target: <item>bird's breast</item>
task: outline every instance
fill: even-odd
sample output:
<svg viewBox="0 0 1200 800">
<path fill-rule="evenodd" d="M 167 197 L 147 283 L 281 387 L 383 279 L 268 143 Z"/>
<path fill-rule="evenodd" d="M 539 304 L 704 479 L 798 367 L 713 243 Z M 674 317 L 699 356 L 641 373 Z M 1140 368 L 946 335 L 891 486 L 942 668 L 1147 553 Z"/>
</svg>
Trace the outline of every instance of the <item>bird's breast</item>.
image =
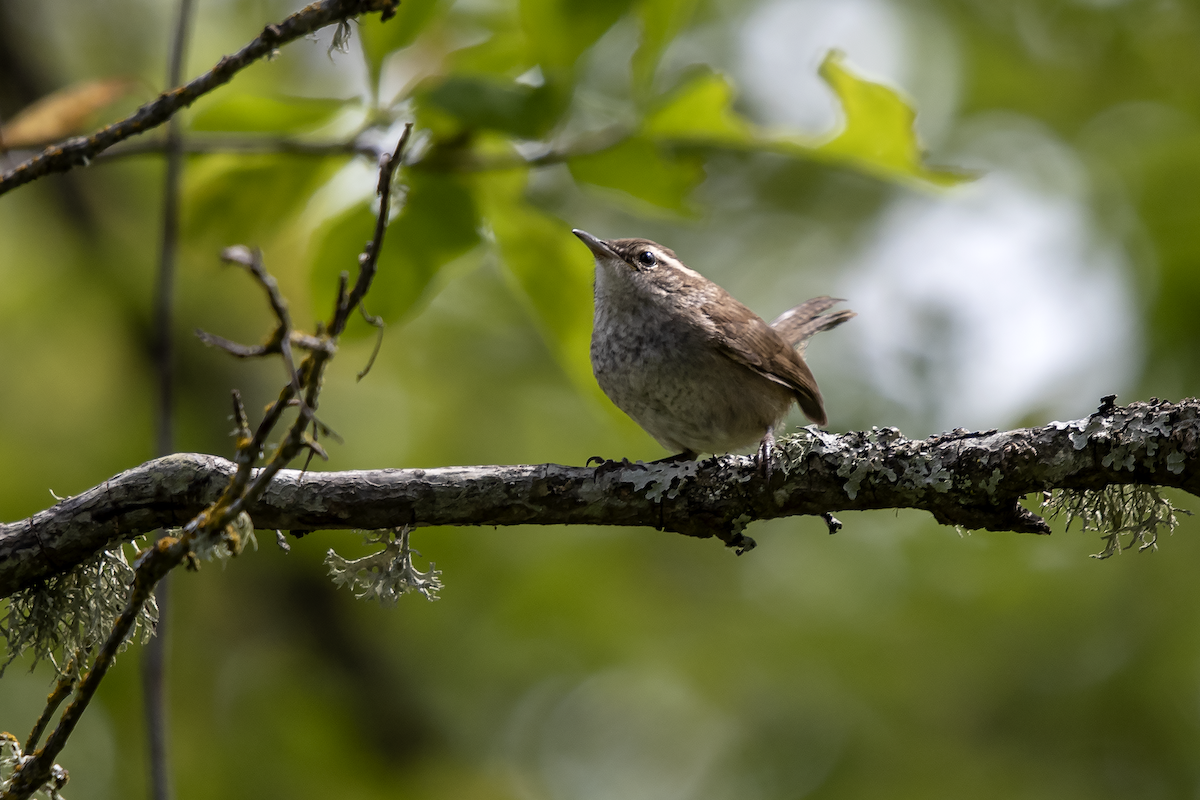
<svg viewBox="0 0 1200 800">
<path fill-rule="evenodd" d="M 785 415 L 792 402 L 792 392 L 726 356 L 699 322 L 649 297 L 627 295 L 615 297 L 602 291 L 598 280 L 591 357 L 594 373 L 606 395 L 666 448 L 673 451 L 726 452 L 756 443 L 770 427 Z"/>
</svg>

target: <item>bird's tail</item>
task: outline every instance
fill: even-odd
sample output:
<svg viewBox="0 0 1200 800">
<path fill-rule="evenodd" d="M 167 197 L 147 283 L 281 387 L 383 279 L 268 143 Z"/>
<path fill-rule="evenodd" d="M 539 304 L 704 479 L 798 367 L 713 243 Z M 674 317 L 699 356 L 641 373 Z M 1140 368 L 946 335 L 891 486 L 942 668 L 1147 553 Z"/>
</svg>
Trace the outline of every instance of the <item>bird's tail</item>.
<svg viewBox="0 0 1200 800">
<path fill-rule="evenodd" d="M 819 332 L 832 329 L 857 315 L 855 311 L 845 310 L 829 314 L 824 313 L 844 299 L 821 296 L 809 300 L 781 314 L 770 326 L 803 356 L 808 339 Z"/>
</svg>

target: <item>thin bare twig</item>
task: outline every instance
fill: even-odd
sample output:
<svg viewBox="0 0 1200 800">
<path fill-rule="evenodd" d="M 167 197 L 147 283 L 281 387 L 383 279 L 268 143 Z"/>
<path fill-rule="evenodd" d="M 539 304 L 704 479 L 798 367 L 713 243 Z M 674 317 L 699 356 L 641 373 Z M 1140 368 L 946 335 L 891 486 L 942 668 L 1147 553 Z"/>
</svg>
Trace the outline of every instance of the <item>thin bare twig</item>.
<svg viewBox="0 0 1200 800">
<path fill-rule="evenodd" d="M 293 394 L 298 398 L 301 393 L 301 388 L 291 349 L 293 329 L 287 302 L 279 291 L 277 282 L 265 269 L 262 262 L 262 252 L 257 248 L 252 249 L 242 246 L 226 248 L 221 256 L 224 261 L 242 266 L 248 270 L 267 294 L 269 302 L 278 322 L 278 326 L 267 347 L 280 354 L 288 374 Z M 301 406 L 301 415 L 311 416 L 311 411 L 305 406 Z"/>
<path fill-rule="evenodd" d="M 544 142 L 541 152 L 527 153 L 512 151 L 497 155 L 482 155 L 456 142 L 438 144 L 428 150 L 419 161 L 410 165 L 412 169 L 431 172 L 473 173 L 508 170 L 516 168 L 549 166 L 566 162 L 572 159 L 602 152 L 628 139 L 635 132 L 623 125 L 614 125 L 599 131 L 581 136 L 570 142 L 556 146 Z"/>
<path fill-rule="evenodd" d="M 258 345 L 244 345 L 197 328 L 194 333 L 200 339 L 203 344 L 221 349 L 238 358 L 254 358 L 263 357 L 280 353 L 279 344 L 273 339 L 266 344 Z M 332 345 L 328 342 L 304 332 L 292 330 L 290 337 L 291 347 L 306 350 L 332 350 Z"/>
<path fill-rule="evenodd" d="M 357 373 L 356 380 L 361 381 L 370 371 L 380 351 L 382 345 L 384 330 L 386 326 L 381 316 L 372 315 L 368 313 L 364 305 L 360 301 L 359 308 L 362 316 L 366 322 L 377 330 L 375 343 L 371 354 L 366 364 L 361 371 Z"/>
<path fill-rule="evenodd" d="M 173 293 L 179 223 L 179 190 L 183 167 L 182 132 L 178 119 L 172 116 L 167 126 L 160 254 L 154 305 L 153 352 L 159 387 L 157 430 L 158 456 L 164 456 L 174 451 L 173 384 Z M 148 643 L 143 656 L 142 688 L 146 715 L 151 797 L 155 800 L 167 800 L 170 796 L 166 694 L 166 651 L 169 632 L 169 582 L 165 576 L 155 593 L 159 611 L 159 621 L 155 637 Z M 172 91 L 182 83 L 190 24 L 193 13 L 193 0 L 179 0 L 176 23 L 167 72 L 166 90 Z"/>
<path fill-rule="evenodd" d="M 327 329 L 330 336 L 336 338 L 342 333 L 350 315 L 359 305 L 370 287 L 376 271 L 378 259 L 387 225 L 390 206 L 391 184 L 393 173 L 400 165 L 402 153 L 412 132 L 413 123 L 407 123 L 397 144 L 394 154 L 389 158 L 381 158 L 380 173 L 377 189 L 380 205 L 372 242 L 359 258 L 360 266 L 357 280 L 343 302 L 336 309 Z"/>
<path fill-rule="evenodd" d="M 334 342 L 343 331 L 351 313 L 355 310 L 372 285 L 388 222 L 392 178 L 402 159 L 403 151 L 411 135 L 412 127 L 410 122 L 405 127 L 392 155 L 380 159 L 380 175 L 377 187 L 380 203 L 373 239 L 359 257 L 359 272 L 353 288 L 346 293 L 344 277 L 339 279 L 339 301 L 323 335 Z M 243 510 L 246 502 L 257 499 L 276 474 L 305 447 L 315 451 L 313 441 L 304 434 L 305 425 L 299 420 L 292 427 L 269 464 L 260 471 L 242 497 L 231 504 L 232 517 Z M 325 367 L 330 357 L 325 351 L 315 350 L 307 356 L 299 371 L 302 381 L 307 388 L 303 400 L 305 405 L 315 413 Z M 280 404 L 292 398 L 285 398 L 289 390 L 285 387 L 276 403 L 268 411 L 268 417 L 281 411 Z"/>
<path fill-rule="evenodd" d="M 175 267 L 179 222 L 179 188 L 183 165 L 182 131 L 178 121 L 172 116 L 167 125 L 160 255 L 154 306 L 154 353 L 159 382 L 159 407 L 157 439 L 158 456 L 163 456 L 173 451 L 172 379 L 172 314 Z M 175 30 L 172 42 L 167 74 L 167 93 L 175 90 L 182 81 L 188 34 L 194 0 L 179 0 Z"/>
<path fill-rule="evenodd" d="M 67 697 L 74 688 L 76 680 L 76 667 L 78 662 L 85 654 L 77 653 L 66 667 L 48 697 L 45 708 L 30 733 L 24 747 L 24 752 L 31 753 L 35 750 L 45 729 L 59 706 Z"/>
<path fill-rule="evenodd" d="M 335 142 L 316 142 L 283 137 L 191 133 L 183 140 L 183 151 L 190 155 L 223 154 L 276 154 L 319 157 L 334 155 L 363 155 L 377 160 L 382 154 L 378 147 L 365 141 L 360 133 L 349 139 Z M 550 166 L 603 151 L 628 138 L 631 132 L 623 129 L 602 132 L 561 147 L 553 148 L 525 157 L 517 154 L 481 157 L 466 154 L 438 155 L 411 165 L 414 169 L 471 173 L 504 170 L 522 167 Z M 142 155 L 164 153 L 167 146 L 162 138 L 144 141 L 130 141 L 115 146 L 96 157 L 98 163 Z"/>
<path fill-rule="evenodd" d="M 165 92 L 124 119 L 87 136 L 76 137 L 52 146 L 0 176 L 0 194 L 48 174 L 65 171 L 88 163 L 100 153 L 118 142 L 156 127 L 203 95 L 229 81 L 236 73 L 285 44 L 330 24 L 340 22 L 363 13 L 380 12 L 383 20 L 393 17 L 400 0 L 319 0 L 294 13 L 278 24 L 266 26 L 260 35 L 236 53 L 222 58 L 212 69 L 182 87 Z"/>
<path fill-rule="evenodd" d="M 184 139 L 182 147 L 185 153 L 191 155 L 218 154 L 241 154 L 245 155 L 274 154 L 321 157 L 333 155 L 362 155 L 377 160 L 381 153 L 377 146 L 363 142 L 357 137 L 346 141 L 320 142 L 262 136 L 219 135 L 204 135 L 192 133 Z M 161 138 L 142 141 L 129 141 L 113 147 L 97 157 L 97 163 L 142 155 L 156 155 L 165 152 L 166 144 Z"/>
<path fill-rule="evenodd" d="M 238 528 L 251 523 L 243 516 L 245 508 L 259 499 L 273 477 L 304 449 L 325 457 L 324 449 L 305 432 L 311 422 L 328 431 L 303 409 L 316 410 L 324 369 L 336 348 L 328 347 L 311 350 L 298 370 L 289 367 L 290 378 L 253 437 L 238 393 L 233 394 L 234 415 L 237 422 L 235 471 L 224 492 L 189 521 L 177 535 L 160 538 L 136 560 L 133 587 L 128 600 L 90 670 L 80 681 L 73 700 L 67 707 L 43 747 L 18 766 L 0 800 L 23 800 L 47 782 L 58 756 L 90 702 L 156 585 L 180 563 L 197 564 L 196 548 L 225 546 L 236 555 L 242 544 Z M 379 219 L 369 252 L 361 260 L 355 289 L 338 308 L 323 335 L 332 345 L 345 325 L 346 318 L 370 288 L 387 221 L 391 181 L 411 131 L 411 125 L 406 128 L 392 156 L 381 159 L 378 189 L 381 195 Z M 291 323 L 286 304 L 255 252 L 225 251 L 230 260 L 246 265 L 259 283 L 264 286 L 278 322 L 281 353 L 289 353 Z M 263 442 L 288 404 L 302 403 L 300 412 L 266 466 L 255 473 L 253 468 L 261 453 Z"/>
</svg>

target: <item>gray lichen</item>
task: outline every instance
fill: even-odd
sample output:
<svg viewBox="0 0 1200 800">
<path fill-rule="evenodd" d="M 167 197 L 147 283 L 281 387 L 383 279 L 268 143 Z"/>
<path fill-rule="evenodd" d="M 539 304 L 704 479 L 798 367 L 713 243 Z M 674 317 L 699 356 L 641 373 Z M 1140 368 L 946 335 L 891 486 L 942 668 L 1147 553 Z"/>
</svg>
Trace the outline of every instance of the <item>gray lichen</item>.
<svg viewBox="0 0 1200 800">
<path fill-rule="evenodd" d="M 676 499 L 687 480 L 697 475 L 700 464 L 697 460 L 674 463 L 649 464 L 639 461 L 635 466 L 642 469 L 626 471 L 630 474 L 628 479 L 638 491 L 645 489 L 647 499 L 653 501 L 660 500 L 664 495 L 670 499 Z"/>
<path fill-rule="evenodd" d="M 898 429 L 873 427 L 863 438 L 863 448 L 856 463 L 847 461 L 840 464 L 837 475 L 848 479 L 843 487 L 851 501 L 857 497 L 863 479 L 873 472 L 877 472 L 895 484 L 900 478 L 891 468 L 887 467 L 884 460 L 888 450 L 894 443 L 903 439 Z"/>
<path fill-rule="evenodd" d="M 1070 423 L 1052 423 L 1052 425 L 1075 429 L 1074 433 L 1069 434 L 1070 439 L 1076 451 L 1084 449 L 1087 445 L 1098 439 L 1106 438 L 1106 432 L 1111 426 L 1111 422 L 1106 418 L 1098 416 L 1093 416 L 1084 420 L 1080 420 Z"/>
<path fill-rule="evenodd" d="M 809 426 L 776 441 L 777 458 L 776 463 L 785 475 L 801 474 L 807 469 L 807 459 L 810 454 L 821 455 L 837 447 L 837 436 L 821 431 L 814 426 Z"/>
<path fill-rule="evenodd" d="M 994 497 L 998 484 L 1002 477 L 1002 474 L 999 468 L 994 468 L 988 482 L 983 486 L 989 497 Z"/>
<path fill-rule="evenodd" d="M 200 560 L 209 561 L 214 559 L 224 562 L 241 554 L 247 546 L 252 546 L 254 550 L 258 549 L 253 523 L 249 515 L 244 511 L 239 513 L 225 529 L 203 537 L 197 537 L 193 543 L 192 555 L 194 564 Z"/>
<path fill-rule="evenodd" d="M 18 766 L 27 762 L 32 758 L 32 754 L 25 754 L 18 740 L 11 733 L 3 732 L 0 736 L 0 795 L 9 789 Z M 69 772 L 57 763 L 51 767 L 49 780 L 35 791 L 32 796 L 40 800 L 65 800 L 60 792 L 69 779 Z"/>
<path fill-rule="evenodd" d="M 798 434 L 782 441 L 783 467 L 786 474 L 802 471 L 809 456 L 837 456 L 836 475 L 845 480 L 842 487 L 850 501 L 857 499 L 863 484 L 877 476 L 904 490 L 922 492 L 930 488 L 939 493 L 947 493 L 955 486 L 955 477 L 938 456 L 924 452 L 921 443 L 907 439 L 894 427 L 874 427 L 869 431 L 839 436 L 818 431 L 810 427 Z M 854 437 L 852 447 L 847 448 L 846 437 Z"/>
<path fill-rule="evenodd" d="M 1048 517 L 1065 516 L 1067 530 L 1075 519 L 1080 520 L 1084 531 L 1091 530 L 1101 532 L 1104 548 L 1092 557 L 1104 559 L 1135 546 L 1141 551 L 1157 549 L 1158 528 L 1165 527 L 1171 533 L 1178 523 L 1176 513 L 1191 513 L 1178 510 L 1153 487 L 1144 485 L 1111 485 L 1100 490 L 1056 490 L 1044 500 L 1042 507 Z"/>
<path fill-rule="evenodd" d="M 1070 423 L 1053 423 L 1060 429 L 1074 429 L 1069 436 L 1075 449 L 1080 450 L 1090 445 L 1098 447 L 1104 454 L 1100 460 L 1103 467 L 1133 472 L 1139 464 L 1153 468 L 1160 445 L 1160 440 L 1171 436 L 1171 414 L 1161 411 L 1155 411 L 1141 417 L 1135 416 L 1121 421 L 1119 426 L 1112 417 L 1097 415 Z M 1174 473 L 1176 461 L 1171 458 L 1172 453 L 1168 458 L 1168 469 Z"/>
<path fill-rule="evenodd" d="M 437 593 L 442 588 L 441 573 L 431 561 L 428 572 L 418 571 L 412 563 L 412 554 L 421 555 L 409 547 L 410 528 L 404 528 L 362 532 L 368 544 L 384 544 L 383 549 L 359 559 L 347 560 L 330 548 L 324 560 L 336 585 L 349 587 L 358 599 L 378 599 L 382 605 L 393 605 L 400 596 L 411 591 L 417 591 L 431 601 L 437 599 Z"/>
<path fill-rule="evenodd" d="M 129 600 L 135 570 L 126 558 L 123 545 L 102 552 L 70 571 L 13 594 L 8 599 L 8 609 L 0 628 L 6 640 L 7 657 L 0 672 L 25 651 L 32 651 L 34 664 L 49 659 L 59 677 L 67 677 L 66 670 L 78 674 L 82 659 L 75 658 L 76 653 L 85 653 L 104 642 Z M 157 605 L 152 597 L 142 608 L 122 650 L 133 637 L 146 641 L 153 635 L 158 617 Z"/>
</svg>

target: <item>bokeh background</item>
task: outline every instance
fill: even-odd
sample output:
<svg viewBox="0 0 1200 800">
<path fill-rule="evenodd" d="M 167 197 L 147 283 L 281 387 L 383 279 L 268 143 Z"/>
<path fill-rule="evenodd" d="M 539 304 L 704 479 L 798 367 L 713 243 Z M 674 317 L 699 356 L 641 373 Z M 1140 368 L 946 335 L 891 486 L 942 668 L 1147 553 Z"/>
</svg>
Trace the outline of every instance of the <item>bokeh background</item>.
<svg viewBox="0 0 1200 800">
<path fill-rule="evenodd" d="M 374 372 L 355 382 L 373 344 L 365 324 L 350 332 L 328 378 L 321 413 L 346 441 L 332 447 L 328 469 L 661 458 L 666 453 L 603 399 L 589 379 L 586 346 L 590 317 L 588 255 L 565 231 L 655 238 L 769 319 L 810 295 L 840 295 L 861 315 L 808 349 L 837 431 L 895 424 L 912 437 L 957 427 L 1000 428 L 1086 416 L 1104 396 L 1177 399 L 1200 391 L 1200 6 L 1180 0 L 521 0 L 407 0 L 397 21 L 355 24 L 348 52 L 329 52 L 330 30 L 250 69 L 186 113 L 187 135 L 344 140 L 358 132 L 384 142 L 415 117 L 423 163 L 405 171 L 411 205 L 392 227 L 384 273 L 367 306 L 391 319 Z M 169 655 L 173 770 L 178 797 L 401 797 L 545 800 L 894 797 L 1185 798 L 1200 796 L 1200 543 L 1189 519 L 1154 552 L 1095 561 L 1096 534 L 958 534 L 919 512 L 846 514 L 836 537 L 814 518 L 754 524 L 759 549 L 739 559 L 716 543 L 645 530 L 565 528 L 420 529 L 413 541 L 444 573 L 442 598 L 378 608 L 333 588 L 321 563 L 326 551 L 364 552 L 353 533 L 319 531 L 282 553 L 266 531 L 256 552 L 174 578 Z M 161 212 L 161 157 L 118 157 L 26 186 L 0 199 L 0 520 L 17 520 L 153 456 L 155 385 L 148 341 Z M 253 342 L 271 325 L 259 291 L 216 256 L 229 243 L 260 245 L 301 321 L 325 315 L 337 271 L 353 267 L 376 177 L 366 157 L 215 153 L 186 160 L 176 324 L 177 449 L 230 455 L 228 391 L 237 386 L 257 409 L 275 393 L 284 373 L 276 363 L 242 364 L 198 344 L 194 327 Z M 768 134 L 817 143 L 837 130 L 844 113 L 817 68 L 831 47 L 844 52 L 846 69 L 910 97 L 930 164 L 979 175 L 957 186 L 754 146 L 665 145 L 501 171 L 496 160 L 590 147 L 637 126 L 689 81 L 723 77 L 737 92 L 732 111 Z M 105 123 L 153 96 L 162 81 L 175 3 L 155 0 L 11 0 L 0 5 L 0 114 L 4 120 L 52 90 L 94 78 L 131 78 L 130 90 L 90 120 Z M 146 796 L 138 647 L 122 656 L 64 755 L 70 800 Z M 277 0 L 201 0 L 184 72 L 196 75 L 296 7 Z M 0 727 L 24 736 L 39 711 L 51 674 L 16 663 L 0 681 Z M 494 168 L 453 171 L 473 157 Z"/>
</svg>

